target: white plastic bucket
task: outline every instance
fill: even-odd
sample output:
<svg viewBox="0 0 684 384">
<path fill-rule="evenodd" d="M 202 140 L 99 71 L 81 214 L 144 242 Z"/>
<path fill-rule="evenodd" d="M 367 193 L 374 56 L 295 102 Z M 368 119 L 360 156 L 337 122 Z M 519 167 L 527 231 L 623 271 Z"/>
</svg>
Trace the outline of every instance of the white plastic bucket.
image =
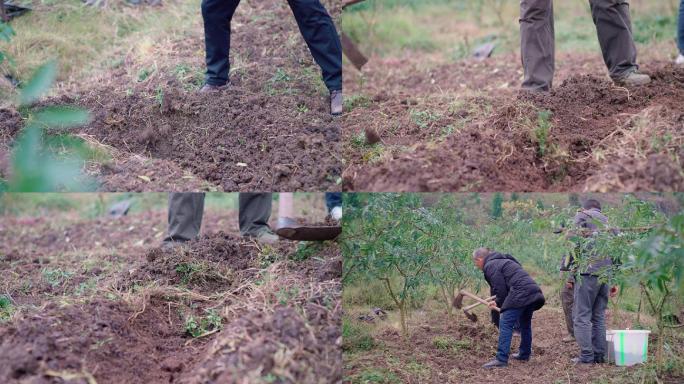
<svg viewBox="0 0 684 384">
<path fill-rule="evenodd" d="M 608 355 L 609 361 L 614 361 L 617 366 L 629 366 L 646 362 L 648 349 L 648 338 L 651 331 L 645 330 L 607 330 L 606 337 L 608 344 Z"/>
</svg>

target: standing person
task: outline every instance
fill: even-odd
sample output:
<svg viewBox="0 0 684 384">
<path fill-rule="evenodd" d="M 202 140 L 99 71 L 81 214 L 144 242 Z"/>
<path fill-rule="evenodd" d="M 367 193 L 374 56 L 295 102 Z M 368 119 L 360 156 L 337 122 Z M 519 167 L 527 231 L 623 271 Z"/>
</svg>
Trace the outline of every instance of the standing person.
<svg viewBox="0 0 684 384">
<path fill-rule="evenodd" d="M 574 298 L 574 286 L 575 280 L 572 274 L 570 268 L 573 262 L 572 255 L 568 255 L 563 258 L 560 275 L 563 284 L 561 289 L 560 296 L 562 307 L 564 314 L 564 318 L 568 335 L 562 338 L 562 342 L 568 343 L 576 341 L 574 334 L 573 312 Z"/>
<path fill-rule="evenodd" d="M 319 0 L 287 0 L 296 20 L 300 31 L 316 63 L 321 67 L 323 79 L 330 93 L 330 114 L 335 115 L 342 114 L 342 52 L 340 40 L 332 19 L 325 8 Z M 224 89 L 229 82 L 229 61 L 231 21 L 240 0 L 203 0 L 201 6 L 204 25 L 206 52 L 206 63 L 207 67 L 205 84 L 199 92 L 210 92 Z"/>
<path fill-rule="evenodd" d="M 473 261 L 478 268 L 483 271 L 485 279 L 490 286 L 491 295 L 496 297 L 495 301 L 490 304 L 490 309 L 500 308 L 498 350 L 495 359 L 482 366 L 487 369 L 507 366 L 508 362 L 514 325 L 518 322 L 520 323 L 521 340 L 519 352 L 512 355 L 514 359 L 527 361 L 531 358 L 532 336 L 531 324 L 533 313 L 544 305 L 545 299 L 540 288 L 536 283 L 522 267 L 518 261 L 510 255 L 498 253 L 485 248 L 479 248 L 473 252 Z"/>
<path fill-rule="evenodd" d="M 636 47 L 633 39 L 628 0 L 589 0 L 592 16 L 596 29 L 603 56 L 604 61 L 609 71 L 610 76 L 615 83 L 622 86 L 636 86 L 650 83 L 650 76 L 638 72 Z M 553 5 L 553 0 L 521 0 L 520 7 L 521 55 L 524 71 L 524 80 L 522 86 L 523 90 L 540 91 L 549 91 L 552 87 L 553 78 L 555 70 L 555 39 Z"/>
<path fill-rule="evenodd" d="M 202 222 L 205 193 L 170 193 L 168 204 L 168 233 L 164 241 L 164 245 L 172 245 L 176 243 L 183 243 L 198 237 Z M 272 201 L 272 193 L 239 193 L 239 228 L 242 236 L 254 239 L 262 243 L 272 244 L 278 241 L 279 237 L 272 232 L 268 224 L 271 213 Z"/>
<path fill-rule="evenodd" d="M 597 254 L 592 248 L 592 239 L 599 229 L 597 223 L 605 227 L 608 223 L 608 219 L 601 211 L 601 203 L 594 199 L 589 199 L 583 204 L 583 208 L 575 215 L 574 223 L 583 244 L 578 246 L 578 256 L 584 258 L 583 269 L 578 270 L 576 261 L 572 267 L 574 271 L 579 272 L 579 277 L 574 285 L 574 297 L 573 314 L 574 334 L 580 349 L 580 356 L 571 360 L 577 364 L 605 363 L 606 341 L 605 314 L 607 308 L 609 295 L 613 298 L 617 293 L 617 286 L 610 287 L 599 278 L 612 270 L 613 262 L 611 256 Z"/>
<path fill-rule="evenodd" d="M 675 59 L 675 64 L 681 67 L 684 67 L 684 0 L 681 0 L 679 9 L 678 24 L 678 46 L 679 54 L 676 60 Z"/>
</svg>

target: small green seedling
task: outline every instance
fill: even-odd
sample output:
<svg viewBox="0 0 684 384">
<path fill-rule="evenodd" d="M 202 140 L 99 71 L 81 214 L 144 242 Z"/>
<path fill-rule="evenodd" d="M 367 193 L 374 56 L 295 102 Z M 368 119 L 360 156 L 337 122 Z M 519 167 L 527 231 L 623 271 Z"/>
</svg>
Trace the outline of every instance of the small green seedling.
<svg viewBox="0 0 684 384">
<path fill-rule="evenodd" d="M 210 332 L 218 330 L 222 328 L 222 318 L 213 310 L 207 310 L 207 315 L 200 318 L 196 318 L 192 315 L 187 318 L 185 324 L 185 329 L 188 334 L 195 338 L 208 334 Z"/>
</svg>

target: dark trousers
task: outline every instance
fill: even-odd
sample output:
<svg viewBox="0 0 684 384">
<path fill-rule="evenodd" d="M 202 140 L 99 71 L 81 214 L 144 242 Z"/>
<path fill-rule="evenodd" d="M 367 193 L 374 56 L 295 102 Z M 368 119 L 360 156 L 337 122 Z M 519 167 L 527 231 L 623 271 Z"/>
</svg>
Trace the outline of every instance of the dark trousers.
<svg viewBox="0 0 684 384">
<path fill-rule="evenodd" d="M 566 327 L 569 335 L 574 336 L 573 316 L 574 294 L 574 287 L 569 289 L 564 281 L 560 296 L 563 310 L 565 318 Z"/>
<path fill-rule="evenodd" d="M 293 13 L 301 33 L 315 61 L 321 68 L 324 82 L 329 90 L 342 90 L 342 52 L 340 40 L 332 19 L 325 8 L 319 0 L 287 0 Z M 241 0 L 203 0 L 201 6 L 204 23 L 207 67 L 206 78 L 206 83 L 213 85 L 223 85 L 228 82 L 231 20 Z"/>
<path fill-rule="evenodd" d="M 515 308 L 506 310 L 500 314 L 499 325 L 499 331 L 498 348 L 496 358 L 502 362 L 508 362 L 512 336 L 514 327 L 517 321 L 520 324 L 521 342 L 519 351 L 521 359 L 527 359 L 531 356 L 532 336 L 531 322 L 534 311 L 532 307 L 525 307 L 523 308 Z"/>
<path fill-rule="evenodd" d="M 342 205 L 342 193 L 338 192 L 326 192 L 325 195 L 325 199 L 327 211 L 329 212 L 335 207 L 341 207 Z"/>
<path fill-rule="evenodd" d="M 521 15 L 520 19 L 521 37 L 521 54 L 524 71 L 523 89 L 549 91 L 552 87 L 553 77 L 555 69 L 555 41 L 553 21 L 553 0 L 521 0 Z M 604 61 L 612 78 L 620 78 L 639 68 L 636 63 L 637 57 L 636 47 L 633 39 L 628 0 L 589 0 L 593 20 L 596 27 L 599 42 L 602 52 Z"/>
<path fill-rule="evenodd" d="M 683 56 L 684 54 L 684 0 L 681 0 L 679 11 L 678 24 L 678 45 L 679 51 Z"/>
<path fill-rule="evenodd" d="M 580 349 L 580 359 L 584 362 L 593 362 L 596 357 L 604 357 L 606 349 L 606 337 L 605 314 L 608 303 L 608 287 L 606 283 L 601 283 L 597 276 L 582 275 L 580 279 L 574 283 L 574 304 L 573 308 L 574 330 L 575 337 Z"/>
<path fill-rule="evenodd" d="M 168 233 L 165 242 L 172 241 L 183 242 L 197 238 L 201 227 L 204 205 L 205 193 L 170 193 L 168 201 Z M 271 212 L 271 193 L 239 193 L 239 222 L 241 236 L 257 236 L 264 230 L 268 229 L 268 222 Z"/>
</svg>

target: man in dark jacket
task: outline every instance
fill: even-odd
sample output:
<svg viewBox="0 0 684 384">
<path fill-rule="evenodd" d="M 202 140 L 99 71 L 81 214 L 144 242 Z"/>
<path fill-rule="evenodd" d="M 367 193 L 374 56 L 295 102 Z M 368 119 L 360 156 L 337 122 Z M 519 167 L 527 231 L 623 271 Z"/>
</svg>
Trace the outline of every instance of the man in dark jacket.
<svg viewBox="0 0 684 384">
<path fill-rule="evenodd" d="M 579 242 L 577 255 L 582 258 L 581 266 L 578 266 L 576 260 L 572 261 L 572 269 L 580 274 L 574 285 L 574 302 L 572 310 L 575 337 L 580 349 L 580 356 L 572 362 L 584 364 L 605 363 L 606 341 L 605 313 L 607 308 L 609 295 L 613 296 L 617 294 L 617 286 L 610 287 L 605 282 L 605 278 L 610 276 L 613 265 L 613 261 L 610 255 L 598 254 L 594 248 L 594 238 L 599 231 L 607 229 L 608 219 L 601 211 L 601 203 L 594 199 L 589 199 L 583 205 L 583 209 L 579 210 L 575 216 L 574 221 L 576 232 L 569 235 Z M 611 233 L 617 234 L 616 230 Z"/>
<path fill-rule="evenodd" d="M 334 115 L 342 114 L 342 51 L 340 39 L 331 17 L 319 0 L 287 0 L 293 13 L 302 35 L 315 61 L 321 68 L 324 81 L 330 93 L 330 112 Z M 203 0 L 201 5 L 204 24 L 206 52 L 206 83 L 199 92 L 210 92 L 224 89 L 229 81 L 229 60 L 231 20 L 241 0 Z"/>
<path fill-rule="evenodd" d="M 518 261 L 510 255 L 498 253 L 485 248 L 479 248 L 473 252 L 473 260 L 477 267 L 483 271 L 485 279 L 490 286 L 492 296 L 496 296 L 495 302 L 490 304 L 490 309 L 500 308 L 498 352 L 495 359 L 483 365 L 486 369 L 507 366 L 513 331 L 516 322 L 520 322 L 521 342 L 519 352 L 511 356 L 515 359 L 525 361 L 529 360 L 531 355 L 532 337 L 531 323 L 533 312 L 541 308 L 545 304 L 545 299 L 540 288 L 524 269 Z"/>
</svg>

